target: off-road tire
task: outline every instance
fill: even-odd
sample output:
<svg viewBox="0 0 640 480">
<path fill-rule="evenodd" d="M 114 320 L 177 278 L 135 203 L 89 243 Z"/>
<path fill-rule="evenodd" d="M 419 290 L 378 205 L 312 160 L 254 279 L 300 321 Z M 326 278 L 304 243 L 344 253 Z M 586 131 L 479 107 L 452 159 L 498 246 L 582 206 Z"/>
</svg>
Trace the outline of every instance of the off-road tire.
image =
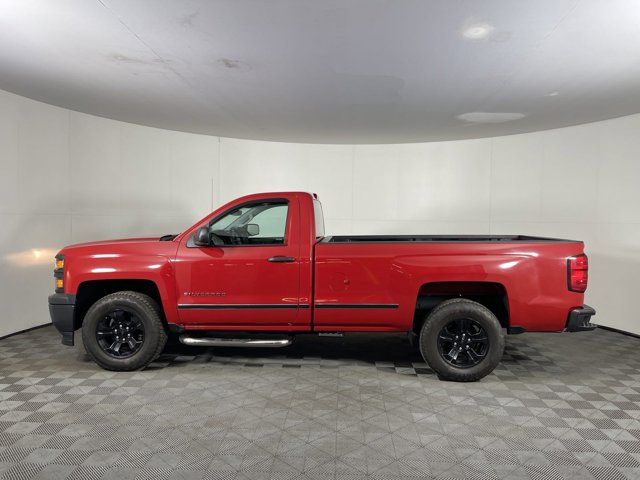
<svg viewBox="0 0 640 480">
<path fill-rule="evenodd" d="M 140 369 L 146 366 L 158 357 L 162 351 L 167 341 L 167 334 L 161 318 L 161 311 L 159 306 L 150 296 L 134 291 L 121 291 L 104 296 L 95 302 L 89 309 L 84 318 L 82 329 L 82 337 L 85 350 L 98 365 L 107 370 L 120 371 L 131 371 Z M 96 330 L 99 320 L 109 313 L 117 309 L 122 308 L 134 312 L 141 321 L 144 327 L 144 338 L 142 346 L 132 356 L 125 358 L 115 358 L 103 351 L 98 342 L 96 335 Z"/>
</svg>

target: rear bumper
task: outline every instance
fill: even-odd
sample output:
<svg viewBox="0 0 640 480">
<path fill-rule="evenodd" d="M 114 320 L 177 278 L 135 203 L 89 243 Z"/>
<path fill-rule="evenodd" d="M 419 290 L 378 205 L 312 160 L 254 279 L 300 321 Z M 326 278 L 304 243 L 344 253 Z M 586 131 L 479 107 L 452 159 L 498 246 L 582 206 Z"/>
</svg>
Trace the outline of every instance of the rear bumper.
<svg viewBox="0 0 640 480">
<path fill-rule="evenodd" d="M 598 327 L 594 324 L 590 323 L 590 318 L 596 314 L 596 311 L 591 307 L 587 305 L 584 305 L 580 308 L 574 309 L 570 311 L 566 326 L 565 331 L 569 332 L 590 331 Z"/>
<path fill-rule="evenodd" d="M 75 316 L 75 295 L 56 293 L 48 297 L 49 309 L 52 322 L 55 327 L 62 335 L 62 344 L 70 346 L 74 346 Z"/>
</svg>

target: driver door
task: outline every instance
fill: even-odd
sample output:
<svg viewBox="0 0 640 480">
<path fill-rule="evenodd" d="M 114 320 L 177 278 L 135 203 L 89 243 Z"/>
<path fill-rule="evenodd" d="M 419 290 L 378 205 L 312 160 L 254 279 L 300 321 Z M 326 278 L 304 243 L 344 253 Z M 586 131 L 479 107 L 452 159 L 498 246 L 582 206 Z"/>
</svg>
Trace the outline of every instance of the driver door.
<svg viewBox="0 0 640 480">
<path fill-rule="evenodd" d="M 179 319 L 186 327 L 208 329 L 279 330 L 296 330 L 309 329 L 308 320 L 300 321 L 299 306 L 300 263 L 299 256 L 299 224 L 294 221 L 299 216 L 297 198 L 259 200 L 237 206 L 216 217 L 207 224 L 213 245 L 201 247 L 194 244 L 192 236 L 181 241 L 175 269 L 176 277 Z"/>
</svg>

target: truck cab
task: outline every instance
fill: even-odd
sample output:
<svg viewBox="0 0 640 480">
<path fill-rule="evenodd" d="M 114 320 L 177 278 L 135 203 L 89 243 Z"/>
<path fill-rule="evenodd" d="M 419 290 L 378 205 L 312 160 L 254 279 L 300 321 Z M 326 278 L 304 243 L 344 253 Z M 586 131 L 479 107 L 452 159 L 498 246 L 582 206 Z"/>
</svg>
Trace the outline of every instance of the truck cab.
<svg viewBox="0 0 640 480">
<path fill-rule="evenodd" d="M 168 335 L 176 334 L 187 345 L 280 347 L 289 345 L 298 334 L 358 332 L 407 332 L 432 368 L 443 378 L 462 381 L 478 380 L 492 371 L 502 356 L 505 333 L 583 331 L 596 327 L 589 322 L 595 311 L 583 303 L 588 277 L 588 262 L 582 242 L 526 236 L 467 235 L 325 236 L 322 206 L 316 195 L 304 192 L 272 192 L 245 196 L 226 204 L 178 235 L 86 243 L 64 247 L 56 257 L 56 293 L 48 298 L 52 321 L 61 334 L 63 344 L 74 345 L 74 332 L 82 327 L 82 340 L 88 352 L 101 367 L 114 370 L 142 369 L 162 352 Z"/>
<path fill-rule="evenodd" d="M 316 241 L 324 236 L 322 210 L 319 200 L 308 194 L 295 192 L 254 195 L 243 197 L 222 212 L 213 215 L 176 239 L 179 243 L 174 271 L 177 289 L 177 307 L 180 323 L 191 327 L 201 325 L 207 328 L 276 331 L 311 331 L 311 308 L 313 269 L 313 252 Z"/>
</svg>

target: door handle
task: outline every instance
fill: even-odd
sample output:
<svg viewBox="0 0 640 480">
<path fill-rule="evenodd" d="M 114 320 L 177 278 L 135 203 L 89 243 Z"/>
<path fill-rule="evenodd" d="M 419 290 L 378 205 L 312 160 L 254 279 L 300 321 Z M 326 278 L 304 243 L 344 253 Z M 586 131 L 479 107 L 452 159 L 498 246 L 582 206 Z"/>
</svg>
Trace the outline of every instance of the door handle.
<svg viewBox="0 0 640 480">
<path fill-rule="evenodd" d="M 269 262 L 278 263 L 287 263 L 294 262 L 296 259 L 294 257 L 282 256 L 273 256 L 268 259 Z"/>
</svg>

